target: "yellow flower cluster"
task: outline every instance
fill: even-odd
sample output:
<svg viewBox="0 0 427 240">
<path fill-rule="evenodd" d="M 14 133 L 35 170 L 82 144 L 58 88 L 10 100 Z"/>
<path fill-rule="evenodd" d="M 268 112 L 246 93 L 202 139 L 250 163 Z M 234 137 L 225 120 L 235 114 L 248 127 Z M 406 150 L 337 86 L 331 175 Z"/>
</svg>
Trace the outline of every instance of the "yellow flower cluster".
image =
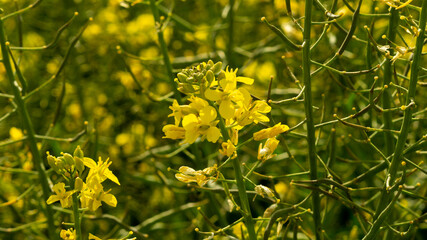
<svg viewBox="0 0 427 240">
<path fill-rule="evenodd" d="M 163 127 L 164 138 L 177 139 L 183 139 L 187 143 L 194 143 L 198 137 L 202 137 L 202 140 L 206 139 L 211 142 L 217 142 L 221 136 L 221 132 L 217 126 L 219 121 L 218 117 L 221 117 L 228 127 L 232 129 L 239 130 L 250 123 L 268 122 L 269 118 L 265 114 L 271 111 L 271 107 L 264 101 L 258 100 L 254 101 L 248 91 L 242 87 L 238 88 L 237 84 L 240 83 L 251 85 L 254 80 L 250 78 L 236 76 L 237 70 L 220 70 L 221 62 L 214 64 L 211 60 L 210 62 L 201 64 L 195 68 L 183 70 L 178 76 L 177 81 L 179 82 L 181 91 L 189 95 L 188 100 L 191 102 L 187 105 L 180 105 L 175 99 L 170 107 L 172 113 L 168 116 L 174 118 L 174 124 L 169 124 Z M 217 76 L 214 75 L 218 72 Z"/>
<path fill-rule="evenodd" d="M 84 157 L 83 152 L 79 147 L 77 147 L 73 156 L 64 152 L 61 157 L 57 157 L 51 156 L 48 152 L 48 164 L 57 172 L 63 175 L 66 180 L 68 180 L 71 190 L 67 191 L 66 186 L 64 182 L 59 182 L 53 186 L 54 195 L 50 196 L 47 201 L 47 204 L 51 204 L 57 201 L 60 201 L 62 207 L 67 208 L 72 206 L 72 195 L 76 193 L 79 194 L 80 203 L 82 208 L 86 208 L 91 211 L 94 211 L 102 205 L 101 202 L 104 202 L 111 206 L 115 207 L 117 203 L 115 196 L 109 193 L 110 190 L 106 191 L 105 192 L 101 183 L 107 179 L 109 179 L 120 186 L 119 180 L 108 168 L 112 162 L 108 160 L 104 161 L 100 158 L 97 163 L 91 158 Z M 86 184 L 79 176 L 84 170 L 85 166 L 90 169 L 86 179 Z"/>
</svg>

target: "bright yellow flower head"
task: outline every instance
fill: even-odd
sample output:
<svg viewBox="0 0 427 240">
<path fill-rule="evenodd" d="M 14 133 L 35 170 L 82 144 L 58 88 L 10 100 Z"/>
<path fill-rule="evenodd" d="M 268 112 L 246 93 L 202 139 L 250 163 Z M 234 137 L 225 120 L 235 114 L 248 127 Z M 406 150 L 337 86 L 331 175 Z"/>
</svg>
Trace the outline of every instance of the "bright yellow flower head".
<svg viewBox="0 0 427 240">
<path fill-rule="evenodd" d="M 100 156 L 97 164 L 93 159 L 85 157 L 83 159 L 84 165 L 90 168 L 90 170 L 88 175 L 86 179 L 87 184 L 92 184 L 92 182 L 102 183 L 107 178 L 119 185 L 120 185 L 119 181 L 115 175 L 107 168 L 113 163 L 108 159 L 104 161 L 103 162 Z"/>
<path fill-rule="evenodd" d="M 226 119 L 230 119 L 234 117 L 235 111 L 237 107 L 243 105 L 247 99 L 245 90 L 240 88 L 236 90 L 237 82 L 241 82 L 250 85 L 253 83 L 253 79 L 244 77 L 236 77 L 237 69 L 235 71 L 231 71 L 227 70 L 223 72 L 225 77 L 222 78 L 219 82 L 222 91 L 218 90 L 206 89 L 205 94 L 206 98 L 212 101 L 216 101 L 219 105 L 219 112 L 222 117 Z"/>
<path fill-rule="evenodd" d="M 260 143 L 258 151 L 258 157 L 257 155 L 258 160 L 260 160 L 265 161 L 274 157 L 276 155 L 274 154 L 273 154 L 278 145 L 279 141 L 275 137 L 271 138 L 268 138 L 263 148 L 262 143 Z"/>
<path fill-rule="evenodd" d="M 95 211 L 103 204 L 100 202 L 104 202 L 113 207 L 116 207 L 117 203 L 117 200 L 114 195 L 110 194 L 109 191 L 105 192 L 104 193 L 103 187 L 100 183 L 94 182 L 93 181 L 91 186 L 87 185 L 87 187 L 81 192 L 80 199 L 81 204 L 82 208 L 87 208 L 91 211 Z"/>
<path fill-rule="evenodd" d="M 185 142 L 190 143 L 194 143 L 199 136 L 206 137 L 209 142 L 216 142 L 221 135 L 220 130 L 216 126 L 219 120 L 216 120 L 217 114 L 216 110 L 211 106 L 204 106 L 199 112 L 199 116 L 192 114 L 186 115 L 183 119 L 182 124 L 185 131 Z"/>
<path fill-rule="evenodd" d="M 65 190 L 65 184 L 62 182 L 58 182 L 60 183 L 55 184 L 52 189 L 56 194 L 49 197 L 47 201 L 46 200 L 47 204 L 51 204 L 57 201 L 60 201 L 62 207 L 65 208 L 71 207 L 72 203 L 72 197 L 71 199 L 72 194 L 76 192 L 76 190 L 68 191 Z"/>
<path fill-rule="evenodd" d="M 223 142 L 221 146 L 222 146 L 222 149 L 219 150 L 220 153 L 226 156 L 234 158 L 237 157 L 236 148 L 233 144 L 231 140 L 227 140 L 227 142 Z"/>
<path fill-rule="evenodd" d="M 181 166 L 179 169 L 179 173 L 175 174 L 175 177 L 180 181 L 186 183 L 194 182 L 201 186 L 205 185 L 210 179 L 211 181 L 211 177 L 217 170 L 217 166 L 216 163 L 213 167 L 209 167 L 202 170 L 197 170 L 197 171 L 192 168 L 185 166 Z"/>
<path fill-rule="evenodd" d="M 76 230 L 75 230 L 72 228 L 66 230 L 62 229 L 60 232 L 60 237 L 64 240 L 72 240 L 76 239 Z"/>
<path fill-rule="evenodd" d="M 272 127 L 265 129 L 259 131 L 253 134 L 253 138 L 257 141 L 269 138 L 273 138 L 282 133 L 290 129 L 289 128 L 287 125 L 282 125 L 280 122 Z"/>
<path fill-rule="evenodd" d="M 205 185 L 209 180 L 209 179 L 206 175 L 205 176 L 201 170 L 197 170 L 197 171 L 192 168 L 186 166 L 182 166 L 178 169 L 180 173 L 175 174 L 175 177 L 180 181 L 186 183 L 194 182 L 201 186 Z"/>
</svg>

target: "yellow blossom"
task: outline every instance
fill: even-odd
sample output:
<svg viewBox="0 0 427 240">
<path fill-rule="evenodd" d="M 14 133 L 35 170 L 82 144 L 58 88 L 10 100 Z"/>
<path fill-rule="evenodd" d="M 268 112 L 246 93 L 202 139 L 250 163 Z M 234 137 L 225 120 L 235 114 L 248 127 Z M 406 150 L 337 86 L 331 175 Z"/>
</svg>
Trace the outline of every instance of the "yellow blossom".
<svg viewBox="0 0 427 240">
<path fill-rule="evenodd" d="M 200 111 L 198 117 L 194 114 L 190 114 L 185 116 L 182 121 L 183 128 L 185 129 L 185 142 L 190 143 L 194 143 L 197 138 L 201 135 L 202 137 L 206 137 L 209 142 L 216 142 L 221 135 L 220 130 L 216 126 L 219 120 L 216 120 L 217 114 L 216 110 L 211 106 L 204 106 Z"/>
<path fill-rule="evenodd" d="M 258 160 L 260 160 L 265 161 L 274 157 L 276 155 L 274 154 L 273 154 L 278 145 L 279 141 L 275 137 L 271 138 L 268 138 L 263 148 L 262 143 L 260 143 L 258 151 L 258 157 L 257 155 Z"/>
<path fill-rule="evenodd" d="M 116 207 L 117 203 L 117 200 L 114 195 L 110 194 L 109 192 L 110 190 L 106 192 L 104 192 L 103 187 L 100 182 L 93 181 L 91 185 L 86 185 L 86 187 L 82 192 L 81 190 L 80 200 L 82 208 L 87 208 L 91 211 L 95 211 L 103 204 L 100 202 L 104 202 L 113 207 Z"/>
<path fill-rule="evenodd" d="M 97 164 L 93 159 L 85 157 L 84 156 L 83 161 L 84 165 L 90 168 L 90 169 L 89 173 L 86 179 L 86 181 L 89 185 L 95 178 L 98 183 L 104 182 L 103 181 L 107 178 L 119 185 L 120 185 L 118 178 L 113 174 L 111 170 L 107 168 L 113 163 L 108 159 L 104 161 L 103 162 L 100 156 Z"/>
<path fill-rule="evenodd" d="M 76 192 L 76 190 L 68 191 L 65 190 L 65 184 L 62 182 L 58 182 L 60 183 L 55 184 L 52 189 L 56 194 L 49 197 L 47 201 L 46 200 L 47 204 L 51 204 L 57 201 L 60 201 L 61 205 L 63 208 L 67 208 L 71 206 L 72 204 L 72 199 L 71 197 L 74 192 Z"/>
<path fill-rule="evenodd" d="M 231 71 L 227 70 L 223 71 L 224 77 L 219 82 L 222 91 L 218 90 L 206 89 L 205 94 L 206 98 L 212 101 L 216 101 L 219 105 L 219 113 L 223 118 L 228 119 L 233 118 L 236 108 L 235 104 L 242 105 L 241 102 L 245 101 L 245 94 L 241 88 L 237 89 L 237 82 L 241 82 L 250 85 L 253 83 L 253 79 L 244 77 L 236 77 L 237 69 L 235 71 Z"/>
<path fill-rule="evenodd" d="M 227 140 L 227 142 L 223 142 L 221 146 L 222 146 L 222 149 L 219 150 L 220 153 L 229 157 L 235 158 L 236 156 L 237 158 L 236 148 L 232 142 L 231 140 Z"/>
<path fill-rule="evenodd" d="M 163 126 L 162 130 L 165 134 L 166 135 L 162 137 L 164 138 L 175 139 L 184 139 L 185 135 L 185 129 L 181 127 L 171 124 L 170 124 Z"/>
<path fill-rule="evenodd" d="M 15 127 L 11 127 L 13 128 L 10 128 L 9 133 L 11 140 L 19 140 L 23 138 L 24 136 L 24 135 L 21 129 Z"/>
<path fill-rule="evenodd" d="M 273 138 L 282 133 L 290 129 L 289 128 L 287 125 L 282 125 L 280 122 L 272 127 L 265 129 L 259 131 L 253 134 L 253 138 L 257 141 L 269 138 Z"/>
<path fill-rule="evenodd" d="M 75 230 L 72 228 L 66 230 L 62 229 L 60 232 L 60 237 L 64 240 L 72 240 L 76 239 L 76 230 Z"/>
<path fill-rule="evenodd" d="M 181 166 L 179 169 L 179 173 L 175 174 L 175 177 L 180 181 L 186 183 L 194 182 L 201 186 L 205 185 L 210 179 L 211 181 L 211 177 L 217 170 L 217 166 L 216 163 L 213 167 L 209 167 L 202 170 L 197 170 L 197 171 L 192 168 L 185 166 Z"/>
</svg>

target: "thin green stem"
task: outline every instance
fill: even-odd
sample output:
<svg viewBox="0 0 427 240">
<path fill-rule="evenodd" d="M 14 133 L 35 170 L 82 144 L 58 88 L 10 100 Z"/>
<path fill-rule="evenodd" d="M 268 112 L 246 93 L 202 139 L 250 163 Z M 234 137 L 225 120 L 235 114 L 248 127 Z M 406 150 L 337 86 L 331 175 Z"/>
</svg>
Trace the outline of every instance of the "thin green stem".
<svg viewBox="0 0 427 240">
<path fill-rule="evenodd" d="M 35 133 L 32 122 L 23 99 L 20 91 L 15 84 L 15 80 L 9 55 L 9 48 L 8 50 L 9 43 L 7 40 L 4 30 L 4 26 L 3 19 L 0 19 L 0 42 L 2 53 L 3 63 L 6 70 L 9 82 L 14 94 L 14 100 L 17 106 L 17 109 L 22 119 L 23 124 L 27 132 L 27 142 L 33 157 L 34 164 L 37 170 L 39 178 L 42 188 L 44 203 L 46 218 L 47 216 L 48 230 L 50 239 L 57 239 L 58 237 L 55 232 L 56 227 L 55 226 L 53 216 L 53 212 L 51 206 L 47 205 L 46 201 L 51 193 L 48 182 L 48 177 L 46 173 L 40 153 L 37 146 L 37 142 L 35 137 Z"/>
<path fill-rule="evenodd" d="M 82 240 L 81 221 L 79 210 L 79 204 L 77 196 L 79 194 L 76 192 L 77 193 L 73 193 L 72 198 L 73 213 L 74 223 L 74 227 L 76 231 L 76 240 Z M 73 178 L 71 178 L 71 180 L 69 182 L 71 189 L 73 189 L 73 191 L 75 187 L 75 183 Z"/>
<path fill-rule="evenodd" d="M 390 8 L 390 16 L 388 32 L 388 38 L 390 42 L 395 42 L 399 18 L 399 11 L 394 8 Z M 390 85 L 393 76 L 392 69 L 392 62 L 391 58 L 387 58 L 387 59 L 384 65 L 384 80 L 383 85 Z M 386 151 L 386 155 L 389 156 L 393 153 L 393 137 L 391 132 L 384 132 L 385 143 Z M 382 96 L 383 101 L 382 105 L 384 109 L 390 109 L 392 101 L 390 89 L 385 89 Z M 383 118 L 385 129 L 392 129 L 392 112 L 383 112 Z M 389 53 L 393 56 L 393 51 Z"/>
<path fill-rule="evenodd" d="M 154 19 L 155 22 L 158 39 L 160 45 L 160 49 L 162 53 L 164 62 L 170 82 L 175 86 L 173 70 L 171 62 L 168 53 L 168 51 L 162 30 L 160 17 L 158 9 L 156 5 L 156 1 L 154 0 L 150 0 L 150 5 Z M 180 102 L 181 102 L 181 97 L 180 93 L 177 89 L 177 87 L 175 87 L 174 90 L 176 99 Z"/>
<path fill-rule="evenodd" d="M 391 161 L 390 168 L 388 169 L 387 180 L 385 181 L 379 204 L 376 210 L 374 217 L 375 220 L 372 226 L 378 226 L 381 225 L 385 218 L 381 218 L 380 216 L 385 215 L 385 210 L 391 211 L 393 205 L 393 201 L 389 202 L 395 191 L 388 190 L 386 187 L 387 182 L 394 184 L 397 174 L 398 167 L 401 160 L 406 141 L 408 136 L 412 120 L 413 107 L 405 108 L 404 117 L 401 127 L 400 133 L 395 148 L 394 154 Z M 416 42 L 414 53 L 413 61 L 411 65 L 411 72 L 408 93 L 406 99 L 406 105 L 410 104 L 414 100 L 415 96 L 418 77 L 418 73 L 421 60 L 423 44 L 425 36 L 425 32 L 427 16 L 427 1 L 423 1 L 419 23 L 419 27 L 421 30 Z M 374 239 L 378 231 L 373 231 L 373 227 L 371 229 L 365 237 L 364 240 Z"/>
<path fill-rule="evenodd" d="M 310 62 L 310 47 L 312 12 L 313 0 L 307 0 L 305 4 L 305 18 L 304 22 L 303 45 L 303 52 L 302 56 L 303 64 L 303 76 L 305 88 L 304 95 L 304 101 L 306 117 L 307 131 L 308 150 L 309 154 L 310 176 L 310 180 L 317 180 L 317 164 L 315 142 L 316 138 L 313 117 L 312 94 L 311 87 Z M 320 210 L 320 201 L 319 192 L 313 190 L 312 193 L 313 219 L 314 217 L 315 233 L 316 239 L 321 239 L 321 221 Z"/>
<path fill-rule="evenodd" d="M 241 207 L 244 213 L 245 224 L 248 231 L 250 240 L 255 240 L 257 239 L 253 220 L 249 203 L 249 198 L 248 198 L 242 172 L 241 166 L 238 156 L 237 158 L 232 159 L 234 171 L 235 171 L 235 175 Z M 225 126 L 225 121 L 221 118 L 220 119 L 219 125 L 225 142 L 229 139 L 229 134 Z M 218 111 L 218 108 L 215 109 Z"/>
<path fill-rule="evenodd" d="M 235 67 L 234 54 L 234 10 L 235 0 L 230 0 L 229 3 L 230 7 L 228 15 L 228 36 L 227 55 L 228 65 L 232 67 Z"/>
</svg>

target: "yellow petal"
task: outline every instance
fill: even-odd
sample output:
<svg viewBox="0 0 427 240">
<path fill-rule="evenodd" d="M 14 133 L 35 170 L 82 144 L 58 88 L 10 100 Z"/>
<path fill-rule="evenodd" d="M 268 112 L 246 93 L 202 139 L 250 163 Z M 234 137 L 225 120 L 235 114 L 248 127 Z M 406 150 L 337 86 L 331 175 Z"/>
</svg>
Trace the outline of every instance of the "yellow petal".
<svg viewBox="0 0 427 240">
<path fill-rule="evenodd" d="M 51 196 L 50 196 L 46 202 L 48 205 L 60 200 L 60 199 L 57 195 L 53 195 Z"/>
<path fill-rule="evenodd" d="M 84 156 L 83 161 L 84 165 L 87 167 L 92 168 L 96 168 L 97 166 L 96 162 L 93 159 L 85 157 Z"/>
<path fill-rule="evenodd" d="M 207 106 L 200 110 L 200 113 L 199 113 L 202 124 L 208 124 L 214 120 L 216 119 L 217 115 L 216 109 L 211 106 Z"/>
<path fill-rule="evenodd" d="M 118 185 L 120 185 L 118 178 L 114 175 L 112 171 L 108 169 L 105 169 L 104 171 L 104 175 L 109 179 Z"/>
<path fill-rule="evenodd" d="M 219 110 L 221 116 L 226 119 L 230 119 L 234 117 L 234 114 L 235 110 L 232 102 L 230 101 L 232 100 L 226 99 L 228 100 L 223 100 L 220 105 Z"/>
<path fill-rule="evenodd" d="M 212 101 L 216 101 L 220 100 L 223 94 L 223 93 L 217 90 L 207 89 L 205 92 L 205 96 L 207 99 Z"/>
<path fill-rule="evenodd" d="M 117 200 L 115 196 L 111 194 L 105 194 L 104 196 L 103 194 L 102 201 L 103 201 L 109 205 L 113 207 L 116 207 L 117 203 Z"/>
<path fill-rule="evenodd" d="M 210 127 L 207 131 L 207 139 L 209 142 L 213 142 L 214 143 L 218 140 L 221 135 L 220 130 L 216 127 Z"/>
<path fill-rule="evenodd" d="M 244 84 L 252 85 L 254 81 L 254 79 L 246 77 L 238 77 L 235 79 L 239 82 L 246 83 Z"/>
</svg>

